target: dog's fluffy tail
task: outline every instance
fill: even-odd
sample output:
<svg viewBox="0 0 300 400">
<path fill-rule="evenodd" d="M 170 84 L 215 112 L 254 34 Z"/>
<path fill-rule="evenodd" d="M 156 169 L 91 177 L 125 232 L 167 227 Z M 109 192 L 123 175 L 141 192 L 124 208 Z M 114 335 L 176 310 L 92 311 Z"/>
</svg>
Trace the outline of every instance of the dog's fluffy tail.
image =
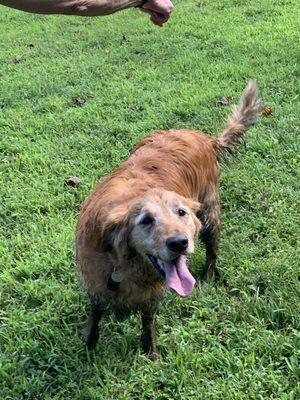
<svg viewBox="0 0 300 400">
<path fill-rule="evenodd" d="M 261 107 L 259 99 L 259 92 L 256 80 L 250 80 L 241 98 L 239 105 L 235 107 L 230 116 L 229 114 L 227 125 L 218 138 L 220 146 L 219 151 L 220 156 L 228 153 L 233 153 L 235 146 L 245 133 L 256 121 L 261 111 Z"/>
</svg>

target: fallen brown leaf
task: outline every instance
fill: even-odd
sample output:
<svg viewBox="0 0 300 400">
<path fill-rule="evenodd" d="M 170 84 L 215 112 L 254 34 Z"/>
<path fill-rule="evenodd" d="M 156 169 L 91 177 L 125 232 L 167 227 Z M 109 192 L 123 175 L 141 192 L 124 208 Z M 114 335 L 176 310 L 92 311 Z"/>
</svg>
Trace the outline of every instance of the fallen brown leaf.
<svg viewBox="0 0 300 400">
<path fill-rule="evenodd" d="M 263 193 L 263 197 L 266 198 L 270 196 L 271 194 L 271 190 L 267 189 L 264 189 Z"/>
<path fill-rule="evenodd" d="M 264 109 L 263 107 L 262 114 L 263 115 L 264 115 L 268 116 L 273 114 L 273 112 L 271 108 L 269 107 L 265 107 Z"/>
<path fill-rule="evenodd" d="M 227 235 L 231 235 L 239 231 L 239 227 L 235 226 L 237 227 L 233 227 L 229 228 L 227 233 L 229 234 Z"/>
<path fill-rule="evenodd" d="M 75 187 L 79 185 L 81 181 L 80 178 L 76 177 L 77 176 L 73 176 L 65 180 L 64 184 L 67 186 L 70 186 Z"/>
<path fill-rule="evenodd" d="M 144 110 L 143 108 L 132 105 L 130 105 L 129 104 L 128 109 L 138 112 L 143 112 Z"/>
<path fill-rule="evenodd" d="M 86 100 L 81 98 L 75 98 L 75 103 L 78 105 L 83 106 L 86 102 Z"/>
<path fill-rule="evenodd" d="M 23 58 L 22 56 L 16 56 L 13 58 L 13 62 L 15 63 L 19 63 Z"/>
<path fill-rule="evenodd" d="M 109 49 L 105 48 L 103 52 L 106 56 L 107 55 L 109 54 Z"/>
<path fill-rule="evenodd" d="M 217 104 L 223 105 L 227 105 L 230 104 L 230 99 L 228 97 L 224 97 L 222 98 L 218 100 L 217 99 Z"/>
<path fill-rule="evenodd" d="M 7 163 L 12 163 L 15 159 L 15 158 L 14 154 L 10 153 L 8 153 L 4 158 L 2 161 L 2 162 Z"/>
</svg>

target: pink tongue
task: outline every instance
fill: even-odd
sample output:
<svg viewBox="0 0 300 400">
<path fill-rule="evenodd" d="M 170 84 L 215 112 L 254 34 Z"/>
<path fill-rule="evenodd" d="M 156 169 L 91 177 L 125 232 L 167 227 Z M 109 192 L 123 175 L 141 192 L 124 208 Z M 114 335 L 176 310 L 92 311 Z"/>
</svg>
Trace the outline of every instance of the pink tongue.
<svg viewBox="0 0 300 400">
<path fill-rule="evenodd" d="M 166 285 L 175 291 L 180 295 L 184 297 L 191 294 L 195 284 L 195 279 L 191 274 L 188 269 L 187 262 L 187 258 L 181 255 L 178 259 L 173 262 L 168 263 L 166 262 L 163 263 L 163 267 L 166 277 Z"/>
</svg>

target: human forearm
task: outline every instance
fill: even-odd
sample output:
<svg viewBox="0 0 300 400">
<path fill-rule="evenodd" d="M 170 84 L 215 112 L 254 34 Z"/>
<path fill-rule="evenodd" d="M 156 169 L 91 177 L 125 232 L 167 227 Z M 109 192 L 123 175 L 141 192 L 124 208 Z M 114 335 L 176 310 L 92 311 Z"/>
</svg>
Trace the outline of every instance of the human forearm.
<svg viewBox="0 0 300 400">
<path fill-rule="evenodd" d="M 0 0 L 0 4 L 20 10 L 35 13 L 48 14 L 68 14 L 86 16 L 98 16 L 110 14 L 126 8 L 135 7 L 140 5 L 144 2 L 141 0 L 116 0 L 112 1 L 106 0 Z"/>
</svg>

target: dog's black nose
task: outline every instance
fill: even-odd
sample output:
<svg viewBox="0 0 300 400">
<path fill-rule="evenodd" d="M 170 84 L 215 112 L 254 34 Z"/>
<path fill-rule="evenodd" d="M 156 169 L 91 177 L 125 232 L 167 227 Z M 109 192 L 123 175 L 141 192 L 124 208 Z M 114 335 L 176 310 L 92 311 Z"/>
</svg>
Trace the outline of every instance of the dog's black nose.
<svg viewBox="0 0 300 400">
<path fill-rule="evenodd" d="M 174 252 L 180 253 L 184 251 L 188 246 L 188 238 L 183 234 L 177 234 L 177 235 L 170 237 L 166 240 L 166 245 L 168 249 Z"/>
</svg>

